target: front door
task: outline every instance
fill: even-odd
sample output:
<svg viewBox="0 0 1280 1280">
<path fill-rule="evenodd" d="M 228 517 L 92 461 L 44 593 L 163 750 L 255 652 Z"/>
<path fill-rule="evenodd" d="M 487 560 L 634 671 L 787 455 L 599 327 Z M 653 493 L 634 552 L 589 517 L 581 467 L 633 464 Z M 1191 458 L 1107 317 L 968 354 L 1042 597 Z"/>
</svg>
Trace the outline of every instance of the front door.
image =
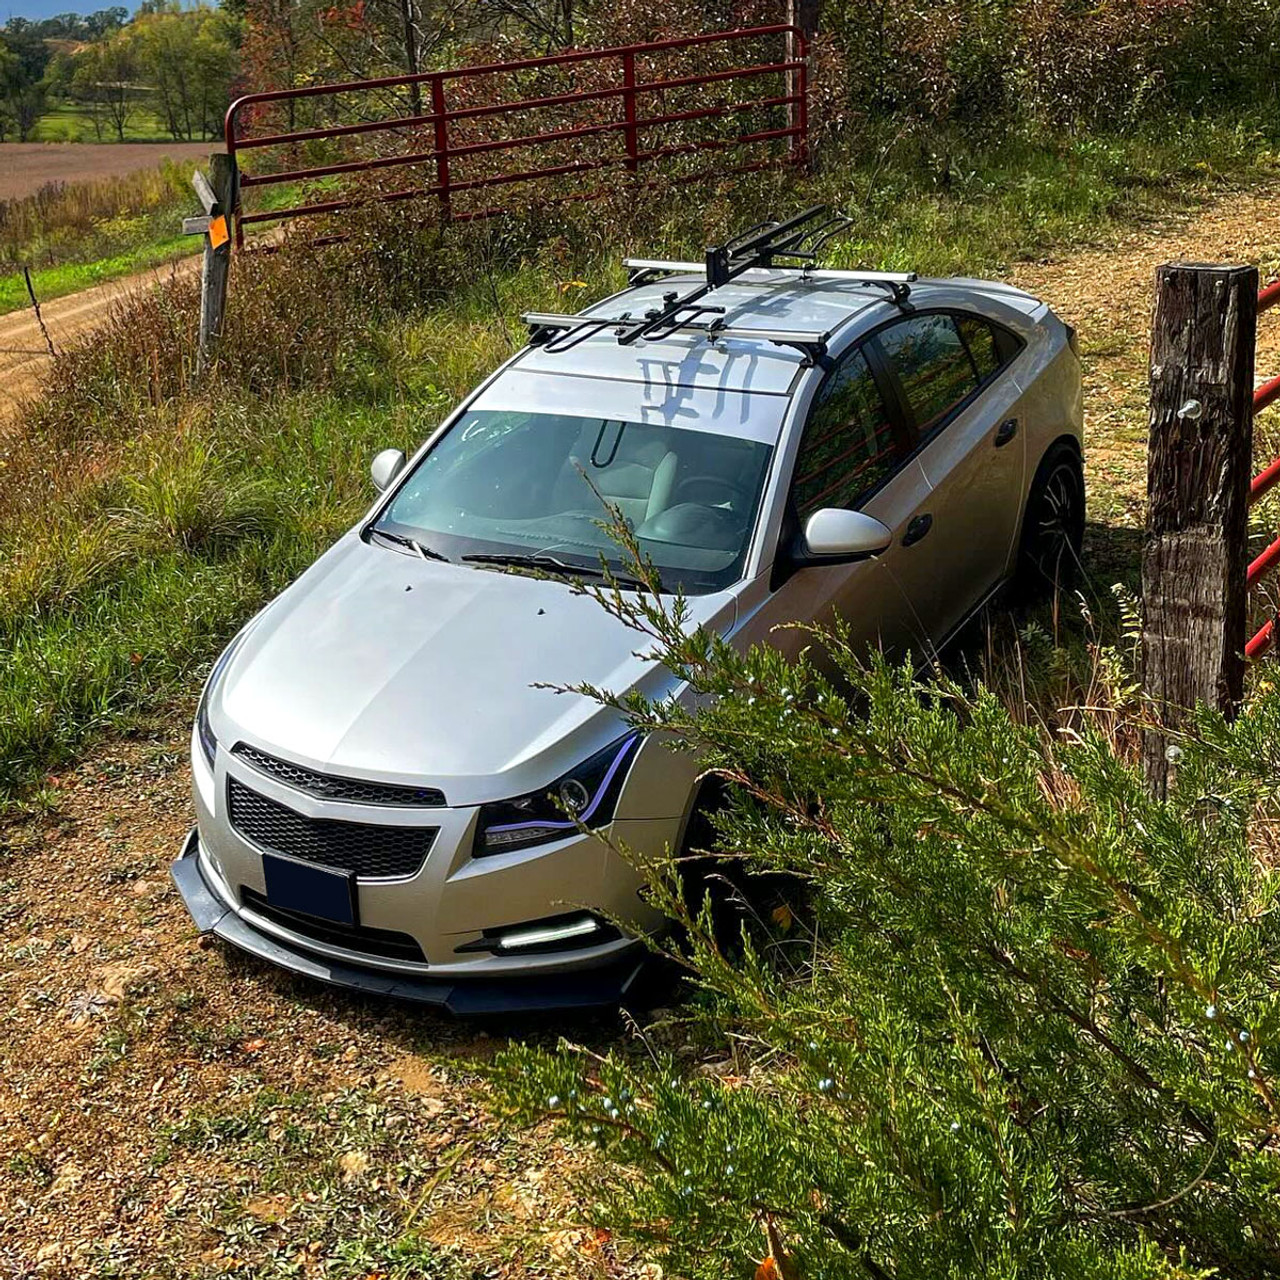
<svg viewBox="0 0 1280 1280">
<path fill-rule="evenodd" d="M 918 461 L 906 462 L 909 441 L 899 415 L 891 413 L 866 357 L 858 349 L 848 354 L 828 376 L 811 407 L 794 468 L 784 539 L 795 538 L 810 515 L 826 506 L 862 510 L 884 523 L 894 534 L 894 542 L 883 555 L 856 562 L 829 566 L 808 566 L 792 570 L 750 624 L 748 639 L 763 639 L 768 628 L 796 620 L 828 627 L 843 622 L 854 645 L 879 648 L 894 657 L 923 652 L 927 638 L 899 583 L 896 569 L 911 522 L 927 502 L 930 486 Z M 792 653 L 812 642 L 807 633 L 782 631 L 772 634 L 769 641 Z M 785 564 L 785 547 L 779 549 L 779 564 Z"/>
</svg>

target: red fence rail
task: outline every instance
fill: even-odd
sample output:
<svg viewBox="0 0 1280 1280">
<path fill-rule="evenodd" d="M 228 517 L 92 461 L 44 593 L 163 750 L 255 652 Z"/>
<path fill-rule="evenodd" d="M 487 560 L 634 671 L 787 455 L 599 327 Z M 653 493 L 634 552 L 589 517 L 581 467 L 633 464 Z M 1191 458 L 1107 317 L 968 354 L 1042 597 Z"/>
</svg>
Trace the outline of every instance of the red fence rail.
<svg viewBox="0 0 1280 1280">
<path fill-rule="evenodd" d="M 617 168 L 634 175 L 651 162 L 674 156 L 730 152 L 727 161 L 703 172 L 680 174 L 685 181 L 807 160 L 808 141 L 806 45 L 801 30 L 786 23 L 411 75 L 248 94 L 232 104 L 225 119 L 226 146 L 238 179 L 235 198 L 236 246 L 242 249 L 245 225 L 339 212 L 367 200 L 396 201 L 434 196 L 443 219 L 465 220 L 502 212 L 494 208 L 459 210 L 455 197 L 466 192 Z M 415 165 L 426 166 L 432 180 L 394 190 L 306 201 L 289 207 L 243 212 L 239 192 L 252 187 L 311 182 Z M 537 77 L 564 69 L 602 82 L 595 87 L 494 102 L 477 101 L 466 90 L 503 76 Z M 713 51 L 728 53 L 777 37 L 784 55 L 687 74 L 668 75 L 647 70 L 663 55 L 696 49 L 703 60 Z M 462 161 L 577 142 L 590 138 L 597 153 L 556 163 L 463 173 Z M 785 111 L 782 125 L 663 142 L 658 131 L 697 122 L 733 122 L 763 111 Z M 314 155 L 333 140 L 380 136 L 404 142 L 403 148 L 348 160 Z M 742 85 L 742 100 L 707 102 L 666 111 L 664 101 L 673 93 Z M 269 148 L 286 152 L 286 165 L 258 173 L 241 171 L 241 154 Z M 518 124 L 515 136 L 460 137 L 459 124 L 481 121 Z M 349 100 L 388 100 L 401 113 L 354 120 L 342 119 L 343 112 L 367 113 Z M 290 128 L 254 135 L 253 126 L 282 103 Z M 301 129 L 295 126 L 298 103 L 307 104 L 335 121 Z M 561 127 L 528 129 L 529 119 L 560 123 L 552 113 L 570 117 Z M 397 91 L 407 91 L 416 109 L 404 115 Z M 561 195 L 560 200 L 592 199 L 600 190 Z M 607 118 L 573 119 L 586 106 Z M 762 77 L 777 84 L 761 92 Z"/>
<path fill-rule="evenodd" d="M 1247 585 L 1252 588 L 1268 572 L 1280 563 L 1280 538 L 1277 538 L 1250 563 L 1247 572 Z M 1280 482 L 1280 458 L 1277 458 L 1252 479 L 1249 498 L 1250 505 L 1256 502 Z M 1275 640 L 1276 620 L 1273 616 L 1246 643 L 1246 657 L 1252 659 L 1262 656 L 1271 646 Z M 1265 382 L 1255 390 L 1253 397 L 1253 412 L 1257 414 L 1280 398 L 1280 375 Z M 1280 305 L 1280 279 L 1260 290 L 1256 307 L 1260 314 L 1274 306 Z"/>
</svg>

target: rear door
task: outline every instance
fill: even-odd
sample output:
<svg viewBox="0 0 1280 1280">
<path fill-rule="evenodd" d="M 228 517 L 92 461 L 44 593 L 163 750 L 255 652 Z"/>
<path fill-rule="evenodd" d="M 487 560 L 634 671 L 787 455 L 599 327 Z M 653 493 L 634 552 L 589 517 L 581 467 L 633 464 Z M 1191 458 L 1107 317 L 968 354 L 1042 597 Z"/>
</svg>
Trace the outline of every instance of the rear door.
<svg viewBox="0 0 1280 1280">
<path fill-rule="evenodd" d="M 871 342 L 871 358 L 880 363 L 913 433 L 914 454 L 932 491 L 916 523 L 913 544 L 919 554 L 894 562 L 900 581 L 934 645 L 940 645 L 1007 574 L 1019 521 L 1025 454 L 1025 424 L 1020 420 L 1020 390 L 1003 369 L 1019 348 L 1017 338 L 980 317 L 956 312 L 934 312 L 909 315 L 877 332 Z"/>
<path fill-rule="evenodd" d="M 911 440 L 899 413 L 886 400 L 883 385 L 861 350 L 854 350 L 829 374 L 809 412 L 792 475 L 779 562 L 785 563 L 784 546 L 799 533 L 808 517 L 823 507 L 861 509 L 892 529 L 895 541 L 884 555 L 849 564 L 805 567 L 791 572 L 761 612 L 750 638 L 764 639 L 768 627 L 797 620 L 829 625 L 840 619 L 848 627 L 851 641 L 899 655 L 910 649 L 920 654 L 927 639 L 893 571 L 907 528 L 928 497 L 929 486 L 919 462 L 908 459 Z M 811 642 L 807 634 L 782 632 L 772 634 L 769 641 L 791 651 Z"/>
</svg>

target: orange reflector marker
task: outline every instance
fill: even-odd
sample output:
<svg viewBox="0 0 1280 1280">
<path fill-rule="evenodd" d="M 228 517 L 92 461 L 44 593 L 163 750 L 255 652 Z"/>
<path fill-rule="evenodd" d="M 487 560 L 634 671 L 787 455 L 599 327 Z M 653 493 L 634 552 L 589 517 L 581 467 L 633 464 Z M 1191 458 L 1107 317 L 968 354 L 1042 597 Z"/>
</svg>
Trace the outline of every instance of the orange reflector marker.
<svg viewBox="0 0 1280 1280">
<path fill-rule="evenodd" d="M 211 219 L 207 233 L 212 247 L 216 249 L 227 243 L 229 239 L 229 231 L 226 216 L 221 216 Z"/>
</svg>

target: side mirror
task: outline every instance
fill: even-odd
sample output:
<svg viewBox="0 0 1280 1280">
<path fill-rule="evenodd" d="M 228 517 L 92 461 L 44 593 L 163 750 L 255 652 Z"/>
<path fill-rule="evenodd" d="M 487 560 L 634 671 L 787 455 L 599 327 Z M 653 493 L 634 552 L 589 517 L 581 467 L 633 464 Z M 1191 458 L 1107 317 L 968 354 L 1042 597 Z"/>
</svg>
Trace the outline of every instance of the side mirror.
<svg viewBox="0 0 1280 1280">
<path fill-rule="evenodd" d="M 399 449 L 390 448 L 380 451 L 371 462 L 371 474 L 374 485 L 378 491 L 385 491 L 404 467 L 406 460 L 405 454 Z"/>
<path fill-rule="evenodd" d="M 892 542 L 893 534 L 887 526 L 863 512 L 834 508 L 823 508 L 811 515 L 806 522 L 799 549 L 801 563 L 822 563 L 853 560 L 877 554 L 887 549 Z"/>
</svg>

